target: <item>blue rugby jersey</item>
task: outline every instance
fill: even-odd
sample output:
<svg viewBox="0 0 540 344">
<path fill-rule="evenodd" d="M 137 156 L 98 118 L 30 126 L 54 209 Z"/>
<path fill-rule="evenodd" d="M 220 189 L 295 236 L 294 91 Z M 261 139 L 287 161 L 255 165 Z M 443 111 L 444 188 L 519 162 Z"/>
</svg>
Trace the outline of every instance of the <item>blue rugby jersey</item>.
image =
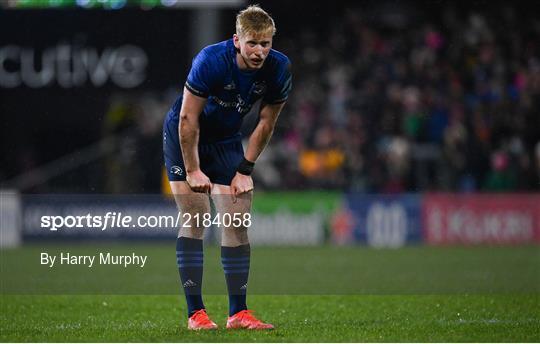
<svg viewBox="0 0 540 344">
<path fill-rule="evenodd" d="M 236 61 L 236 50 L 232 39 L 205 47 L 194 59 L 185 86 L 190 92 L 198 96 L 208 98 L 207 102 L 199 118 L 200 130 L 199 143 L 211 143 L 236 138 L 240 139 L 240 130 L 243 118 L 251 109 L 255 102 L 262 98 L 263 102 L 269 104 L 276 104 L 286 101 L 292 86 L 292 78 L 290 70 L 290 61 L 285 55 L 272 48 L 261 69 L 254 71 L 241 71 L 238 67 Z M 169 112 L 170 120 L 177 123 L 182 102 L 182 94 L 180 94 Z"/>
</svg>

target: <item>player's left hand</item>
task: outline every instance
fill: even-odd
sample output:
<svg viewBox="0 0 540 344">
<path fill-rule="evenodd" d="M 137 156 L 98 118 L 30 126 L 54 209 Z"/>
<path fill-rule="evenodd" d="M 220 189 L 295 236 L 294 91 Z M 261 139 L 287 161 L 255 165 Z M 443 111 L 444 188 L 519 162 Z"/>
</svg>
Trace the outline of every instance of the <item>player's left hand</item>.
<svg viewBox="0 0 540 344">
<path fill-rule="evenodd" d="M 232 181 L 230 186 L 233 203 L 236 203 L 238 195 L 249 192 L 253 190 L 253 182 L 252 177 L 244 174 L 236 173 L 236 174 Z"/>
</svg>

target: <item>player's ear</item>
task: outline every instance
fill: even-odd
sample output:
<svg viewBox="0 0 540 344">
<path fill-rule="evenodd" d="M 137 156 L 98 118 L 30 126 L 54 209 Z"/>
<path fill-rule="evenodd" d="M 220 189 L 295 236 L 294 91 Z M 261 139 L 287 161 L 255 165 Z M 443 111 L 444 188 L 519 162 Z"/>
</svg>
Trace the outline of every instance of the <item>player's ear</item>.
<svg viewBox="0 0 540 344">
<path fill-rule="evenodd" d="M 235 33 L 234 35 L 233 33 L 233 42 L 236 49 L 240 49 L 240 40 L 239 36 Z"/>
</svg>

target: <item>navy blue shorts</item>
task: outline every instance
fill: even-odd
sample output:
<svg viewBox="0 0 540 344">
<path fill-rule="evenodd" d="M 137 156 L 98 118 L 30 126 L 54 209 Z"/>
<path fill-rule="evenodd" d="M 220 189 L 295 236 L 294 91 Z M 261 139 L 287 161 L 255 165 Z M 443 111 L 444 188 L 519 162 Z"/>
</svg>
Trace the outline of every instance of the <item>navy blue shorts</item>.
<svg viewBox="0 0 540 344">
<path fill-rule="evenodd" d="M 200 169 L 208 176 L 212 183 L 226 185 L 230 185 L 236 173 L 237 168 L 244 156 L 242 144 L 238 137 L 228 141 L 206 144 L 199 144 L 198 151 L 199 151 Z M 171 119 L 167 116 L 164 122 L 163 131 L 163 149 L 165 165 L 169 181 L 186 181 L 186 173 L 179 141 L 178 128 L 178 121 Z"/>
</svg>

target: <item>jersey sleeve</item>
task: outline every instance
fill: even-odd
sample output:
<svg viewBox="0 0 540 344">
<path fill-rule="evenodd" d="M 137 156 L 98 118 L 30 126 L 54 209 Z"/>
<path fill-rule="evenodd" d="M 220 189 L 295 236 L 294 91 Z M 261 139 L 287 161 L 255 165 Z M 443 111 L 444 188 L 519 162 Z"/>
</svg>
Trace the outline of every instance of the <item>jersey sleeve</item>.
<svg viewBox="0 0 540 344">
<path fill-rule="evenodd" d="M 215 65 L 212 60 L 212 55 L 203 49 L 193 60 L 191 68 L 186 81 L 185 86 L 191 93 L 197 96 L 207 98 L 210 94 L 213 84 L 215 84 L 215 79 L 216 73 L 211 70 Z"/>
<path fill-rule="evenodd" d="M 278 63 L 273 81 L 270 83 L 268 91 L 264 98 L 264 102 L 270 104 L 277 104 L 282 103 L 286 101 L 290 92 L 292 88 L 292 84 L 291 63 L 287 58 L 286 60 L 279 64 Z"/>
</svg>

